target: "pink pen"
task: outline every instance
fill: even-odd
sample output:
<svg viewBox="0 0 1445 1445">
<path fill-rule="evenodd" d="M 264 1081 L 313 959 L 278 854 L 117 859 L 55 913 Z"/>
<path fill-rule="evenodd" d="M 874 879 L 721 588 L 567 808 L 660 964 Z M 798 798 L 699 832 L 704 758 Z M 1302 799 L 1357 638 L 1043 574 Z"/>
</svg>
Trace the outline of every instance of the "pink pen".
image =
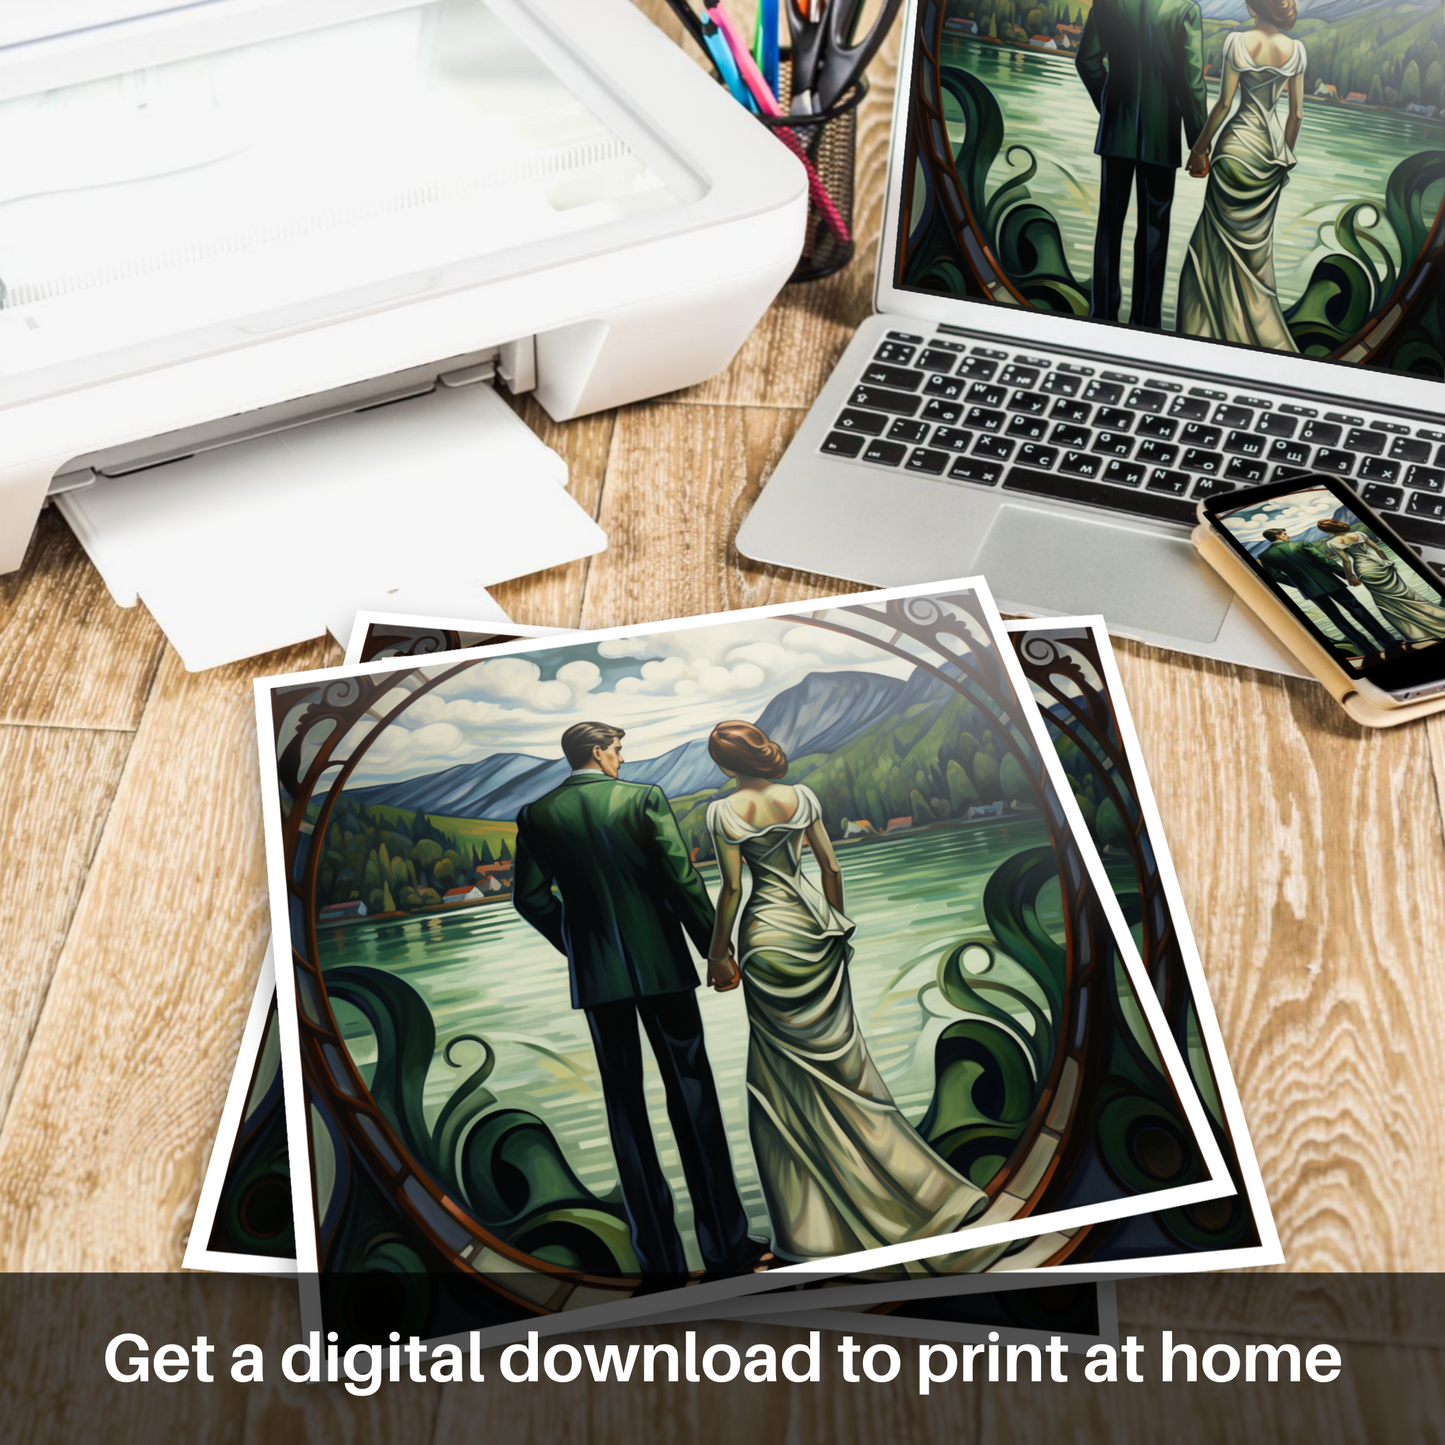
<svg viewBox="0 0 1445 1445">
<path fill-rule="evenodd" d="M 743 81 L 754 98 L 761 113 L 771 118 L 780 118 L 785 114 L 763 77 L 748 47 L 719 0 L 706 0 L 707 13 L 715 22 L 731 50 Z M 775 133 L 801 161 L 807 173 L 810 197 L 844 244 L 852 244 L 850 231 L 805 151 L 803 144 L 793 129 L 780 127 Z"/>
</svg>

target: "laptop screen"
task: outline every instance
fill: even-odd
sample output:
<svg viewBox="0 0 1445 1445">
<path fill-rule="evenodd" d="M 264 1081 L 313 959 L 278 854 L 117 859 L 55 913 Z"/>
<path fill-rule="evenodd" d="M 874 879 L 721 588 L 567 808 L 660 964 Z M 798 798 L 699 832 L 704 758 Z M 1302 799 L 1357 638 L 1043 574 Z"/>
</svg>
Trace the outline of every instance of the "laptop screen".
<svg viewBox="0 0 1445 1445">
<path fill-rule="evenodd" d="M 1219 342 L 1438 378 L 1445 374 L 1442 311 L 1445 306 L 1445 95 L 1445 7 L 1433 0 L 919 0 L 895 277 L 899 289 L 1004 303 Z"/>
</svg>

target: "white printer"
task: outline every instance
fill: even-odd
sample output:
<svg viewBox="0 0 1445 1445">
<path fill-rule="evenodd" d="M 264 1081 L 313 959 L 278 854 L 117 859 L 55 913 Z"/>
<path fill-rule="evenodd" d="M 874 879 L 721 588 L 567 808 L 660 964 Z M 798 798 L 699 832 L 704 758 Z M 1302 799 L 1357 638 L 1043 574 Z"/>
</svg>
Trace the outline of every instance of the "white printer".
<svg viewBox="0 0 1445 1445">
<path fill-rule="evenodd" d="M 455 400 L 500 381 L 561 420 L 690 385 L 723 369 L 789 275 L 801 247 L 808 194 L 800 163 L 626 0 L 10 0 L 0 24 L 0 573 L 17 568 L 46 496 L 57 496 L 122 603 L 163 585 L 169 556 L 218 548 L 263 507 L 278 569 L 354 552 L 358 605 L 460 615 L 459 598 L 419 585 L 506 528 L 509 479 L 537 472 L 510 434 L 522 425 L 497 398 Z M 410 471 L 362 463 L 386 453 L 390 402 Z M 307 506 L 308 479 L 332 472 L 326 505 Z M 184 511 L 193 545 L 183 529 L 145 550 Z M 437 421 L 404 420 L 422 397 Z M 392 587 L 393 564 L 414 580 Z"/>
</svg>

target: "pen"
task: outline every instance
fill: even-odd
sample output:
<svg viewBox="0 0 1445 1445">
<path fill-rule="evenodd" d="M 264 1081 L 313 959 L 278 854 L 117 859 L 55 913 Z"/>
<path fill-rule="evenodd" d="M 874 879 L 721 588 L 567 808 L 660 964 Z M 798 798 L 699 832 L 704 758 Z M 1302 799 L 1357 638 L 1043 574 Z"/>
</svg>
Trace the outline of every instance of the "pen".
<svg viewBox="0 0 1445 1445">
<path fill-rule="evenodd" d="M 686 0 L 668 0 L 669 6 L 697 45 L 709 58 L 720 79 L 738 101 L 751 109 L 757 109 L 752 96 L 739 73 L 732 50 L 712 19 L 700 17 Z"/>
<path fill-rule="evenodd" d="M 773 94 L 778 95 L 779 87 L 778 0 L 759 0 L 756 17 L 753 53 L 764 80 Z"/>
</svg>

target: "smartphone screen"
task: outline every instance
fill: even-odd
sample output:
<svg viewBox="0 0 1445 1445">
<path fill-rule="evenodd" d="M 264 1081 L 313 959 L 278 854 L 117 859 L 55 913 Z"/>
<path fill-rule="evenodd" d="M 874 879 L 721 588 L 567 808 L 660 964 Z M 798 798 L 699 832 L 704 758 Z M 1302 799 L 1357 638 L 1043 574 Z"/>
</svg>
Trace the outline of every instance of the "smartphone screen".
<svg viewBox="0 0 1445 1445">
<path fill-rule="evenodd" d="M 1347 487 L 1326 477 L 1311 476 L 1218 496 L 1206 504 L 1206 516 L 1234 550 L 1336 659 L 1344 672 L 1400 697 L 1438 689 L 1445 679 L 1445 595 L 1431 570 L 1386 522 Z"/>
</svg>

